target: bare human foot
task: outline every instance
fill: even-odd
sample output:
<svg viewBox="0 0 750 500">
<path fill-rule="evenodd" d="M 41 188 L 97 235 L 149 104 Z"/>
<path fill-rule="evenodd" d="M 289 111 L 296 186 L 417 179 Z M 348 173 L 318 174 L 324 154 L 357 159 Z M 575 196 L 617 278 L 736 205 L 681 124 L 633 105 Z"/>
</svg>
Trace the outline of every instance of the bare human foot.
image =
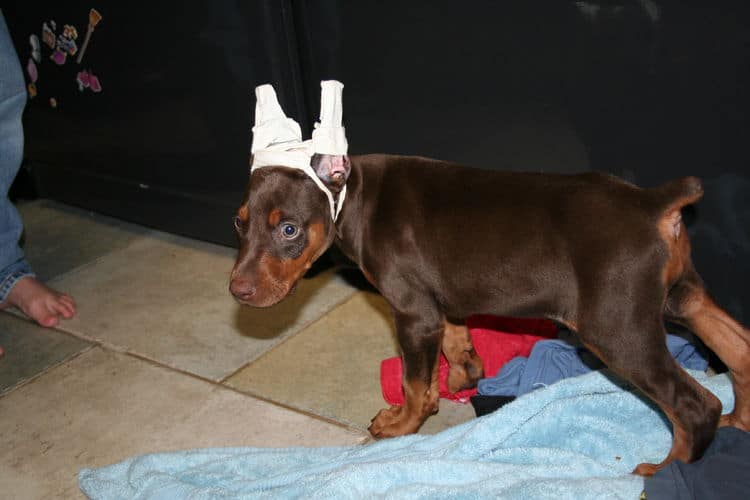
<svg viewBox="0 0 750 500">
<path fill-rule="evenodd" d="M 46 286 L 33 276 L 29 276 L 21 279 L 14 285 L 7 297 L 5 302 L 0 303 L 0 309 L 15 306 L 40 325 L 46 327 L 55 327 L 59 322 L 60 318 L 70 319 L 76 314 L 75 302 L 70 296 L 58 292 Z M 0 355 L 2 350 L 0 347 Z"/>
</svg>

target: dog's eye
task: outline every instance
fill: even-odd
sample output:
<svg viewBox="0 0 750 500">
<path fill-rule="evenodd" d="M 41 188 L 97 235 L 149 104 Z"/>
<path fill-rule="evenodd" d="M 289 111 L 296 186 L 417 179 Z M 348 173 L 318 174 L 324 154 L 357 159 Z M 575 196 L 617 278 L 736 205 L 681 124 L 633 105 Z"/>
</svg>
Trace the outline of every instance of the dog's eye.
<svg viewBox="0 0 750 500">
<path fill-rule="evenodd" d="M 288 223 L 284 223 L 281 227 L 282 234 L 286 239 L 292 239 L 297 236 L 298 232 L 298 228 L 294 224 Z"/>
<path fill-rule="evenodd" d="M 241 218 L 239 216 L 235 216 L 233 219 L 233 223 L 235 228 L 237 231 L 241 231 L 243 222 Z"/>
</svg>

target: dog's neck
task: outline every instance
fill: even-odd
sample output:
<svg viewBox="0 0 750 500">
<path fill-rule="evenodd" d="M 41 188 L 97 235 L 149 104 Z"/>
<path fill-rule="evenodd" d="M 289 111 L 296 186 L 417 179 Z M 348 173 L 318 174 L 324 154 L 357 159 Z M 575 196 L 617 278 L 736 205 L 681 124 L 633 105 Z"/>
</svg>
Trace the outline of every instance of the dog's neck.
<svg viewBox="0 0 750 500">
<path fill-rule="evenodd" d="M 362 232 L 363 202 L 363 190 L 365 183 L 366 173 L 358 156 L 351 156 L 351 172 L 346 184 L 347 190 L 346 200 L 334 225 L 335 234 L 333 243 L 350 259 L 360 265 Z"/>
</svg>

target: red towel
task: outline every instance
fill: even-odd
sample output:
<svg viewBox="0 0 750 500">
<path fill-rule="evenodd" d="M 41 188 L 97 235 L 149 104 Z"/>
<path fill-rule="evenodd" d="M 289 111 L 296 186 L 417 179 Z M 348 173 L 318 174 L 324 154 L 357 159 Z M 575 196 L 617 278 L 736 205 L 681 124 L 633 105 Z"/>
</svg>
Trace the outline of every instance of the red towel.
<svg viewBox="0 0 750 500">
<path fill-rule="evenodd" d="M 534 344 L 540 340 L 557 337 L 557 327 L 551 321 L 539 319 L 527 319 L 509 318 L 485 315 L 478 315 L 467 318 L 466 323 L 470 333 L 475 350 L 482 360 L 485 377 L 494 377 L 505 363 L 517 356 L 528 357 Z M 380 374 L 383 397 L 389 405 L 402 405 L 404 401 L 402 382 L 403 370 L 401 357 L 393 357 L 382 361 Z M 441 354 L 439 362 L 439 386 L 440 397 L 464 403 L 477 392 L 475 388 L 452 393 L 447 388 L 449 365 L 447 359 Z"/>
</svg>

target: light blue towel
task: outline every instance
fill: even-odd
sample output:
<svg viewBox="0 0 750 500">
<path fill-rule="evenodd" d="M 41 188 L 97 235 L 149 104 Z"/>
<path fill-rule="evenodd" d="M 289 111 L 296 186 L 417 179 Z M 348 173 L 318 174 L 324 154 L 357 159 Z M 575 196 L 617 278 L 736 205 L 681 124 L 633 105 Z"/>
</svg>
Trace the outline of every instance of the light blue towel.
<svg viewBox="0 0 750 500">
<path fill-rule="evenodd" d="M 249 448 L 209 449 L 138 456 L 104 468 L 82 470 L 79 477 L 80 488 L 92 499 L 338 498 L 472 498 L 637 499 L 643 489 L 643 478 L 629 474 L 640 461 L 659 462 L 666 456 L 672 441 L 669 424 L 650 402 L 629 391 L 607 373 L 598 371 L 568 379 L 521 397 L 492 414 L 464 423 L 433 436 L 413 435 L 362 446 L 327 448 L 298 448 L 276 449 Z M 690 373 L 721 399 L 726 414 L 733 406 L 731 383 L 724 374 L 708 378 L 701 372 Z"/>
</svg>

